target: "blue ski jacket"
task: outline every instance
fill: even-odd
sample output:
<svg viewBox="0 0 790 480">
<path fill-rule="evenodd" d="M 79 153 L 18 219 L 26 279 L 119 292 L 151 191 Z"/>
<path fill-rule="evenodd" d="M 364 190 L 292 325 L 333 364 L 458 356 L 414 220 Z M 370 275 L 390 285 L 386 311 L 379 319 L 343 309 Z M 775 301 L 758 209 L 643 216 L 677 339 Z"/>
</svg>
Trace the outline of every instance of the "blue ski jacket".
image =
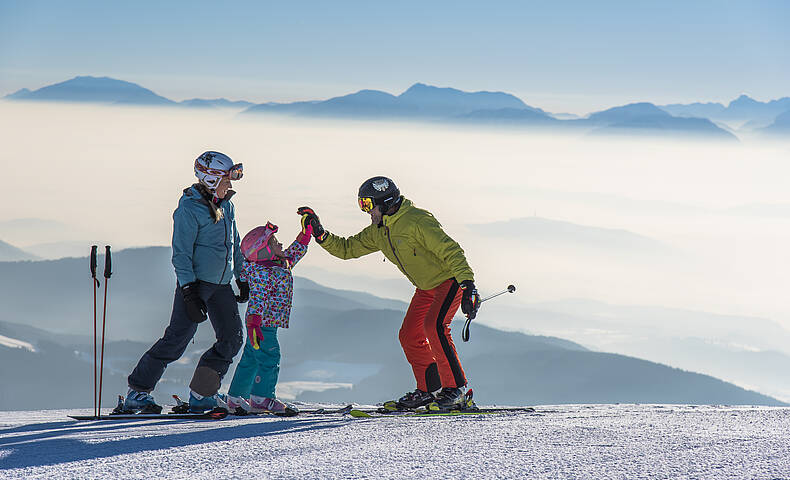
<svg viewBox="0 0 790 480">
<path fill-rule="evenodd" d="M 216 223 L 209 201 L 194 186 L 185 189 L 173 216 L 174 223 L 172 243 L 172 262 L 175 268 L 178 284 L 182 286 L 198 280 L 216 284 L 228 284 L 235 274 L 237 279 L 241 273 L 243 258 L 240 248 L 240 239 L 235 220 L 235 208 L 230 200 L 235 192 L 229 191 L 216 208 L 222 212 L 222 218 Z"/>
</svg>

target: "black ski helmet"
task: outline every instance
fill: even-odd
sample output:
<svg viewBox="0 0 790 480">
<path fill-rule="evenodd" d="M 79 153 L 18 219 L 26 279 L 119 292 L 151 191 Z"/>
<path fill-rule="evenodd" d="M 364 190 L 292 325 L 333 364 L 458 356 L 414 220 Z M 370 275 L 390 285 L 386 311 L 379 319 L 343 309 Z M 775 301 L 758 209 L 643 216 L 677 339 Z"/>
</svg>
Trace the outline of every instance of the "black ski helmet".
<svg viewBox="0 0 790 480">
<path fill-rule="evenodd" d="M 400 200 L 400 191 L 392 180 L 383 176 L 376 176 L 367 180 L 360 186 L 358 196 L 360 208 L 367 213 L 373 208 L 377 206 L 381 206 L 381 212 L 384 214 L 394 205 Z"/>
</svg>

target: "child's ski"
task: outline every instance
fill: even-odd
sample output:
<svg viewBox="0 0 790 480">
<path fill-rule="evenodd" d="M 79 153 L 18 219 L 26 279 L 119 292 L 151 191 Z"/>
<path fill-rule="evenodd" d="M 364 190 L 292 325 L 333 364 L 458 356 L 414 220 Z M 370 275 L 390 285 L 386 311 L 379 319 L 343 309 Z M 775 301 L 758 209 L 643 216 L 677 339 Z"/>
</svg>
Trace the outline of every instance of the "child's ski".
<svg viewBox="0 0 790 480">
<path fill-rule="evenodd" d="M 348 405 L 339 409 L 323 408 L 304 410 L 300 410 L 293 408 L 289 408 L 282 412 L 274 412 L 270 411 L 258 412 L 249 412 L 239 407 L 235 411 L 231 412 L 231 415 L 240 416 L 248 416 L 271 415 L 283 417 L 318 415 L 348 415 L 353 409 L 353 405 Z"/>
</svg>

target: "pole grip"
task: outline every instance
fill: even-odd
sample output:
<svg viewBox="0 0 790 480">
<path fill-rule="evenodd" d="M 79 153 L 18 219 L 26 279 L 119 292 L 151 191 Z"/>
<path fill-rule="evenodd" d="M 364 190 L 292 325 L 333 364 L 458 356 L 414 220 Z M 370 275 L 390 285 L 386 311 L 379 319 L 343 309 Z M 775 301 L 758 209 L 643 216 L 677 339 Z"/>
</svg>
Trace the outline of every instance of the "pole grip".
<svg viewBox="0 0 790 480">
<path fill-rule="evenodd" d="M 105 245 L 105 263 L 104 276 L 107 280 L 111 277 L 112 273 L 111 248 L 110 245 Z"/>
<path fill-rule="evenodd" d="M 90 269 L 92 277 L 94 278 L 96 277 L 97 263 L 97 249 L 98 249 L 97 245 L 93 245 L 92 247 L 91 245 L 90 264 Z"/>
</svg>

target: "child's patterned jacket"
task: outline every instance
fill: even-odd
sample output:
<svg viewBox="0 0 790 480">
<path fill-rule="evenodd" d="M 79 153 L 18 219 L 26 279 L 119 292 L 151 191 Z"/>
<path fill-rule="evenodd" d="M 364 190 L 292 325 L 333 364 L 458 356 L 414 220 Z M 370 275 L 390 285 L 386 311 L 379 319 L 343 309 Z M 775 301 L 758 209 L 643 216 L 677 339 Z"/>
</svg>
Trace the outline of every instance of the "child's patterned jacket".
<svg viewBox="0 0 790 480">
<path fill-rule="evenodd" d="M 246 314 L 247 319 L 252 315 L 259 315 L 262 319 L 262 326 L 288 328 L 293 295 L 293 278 L 290 270 L 307 252 L 307 243 L 310 237 L 301 235 L 284 251 L 287 258 L 284 262 L 265 261 L 256 263 L 247 261 L 243 263 L 240 280 L 248 282 L 250 287 L 250 297 Z"/>
</svg>

